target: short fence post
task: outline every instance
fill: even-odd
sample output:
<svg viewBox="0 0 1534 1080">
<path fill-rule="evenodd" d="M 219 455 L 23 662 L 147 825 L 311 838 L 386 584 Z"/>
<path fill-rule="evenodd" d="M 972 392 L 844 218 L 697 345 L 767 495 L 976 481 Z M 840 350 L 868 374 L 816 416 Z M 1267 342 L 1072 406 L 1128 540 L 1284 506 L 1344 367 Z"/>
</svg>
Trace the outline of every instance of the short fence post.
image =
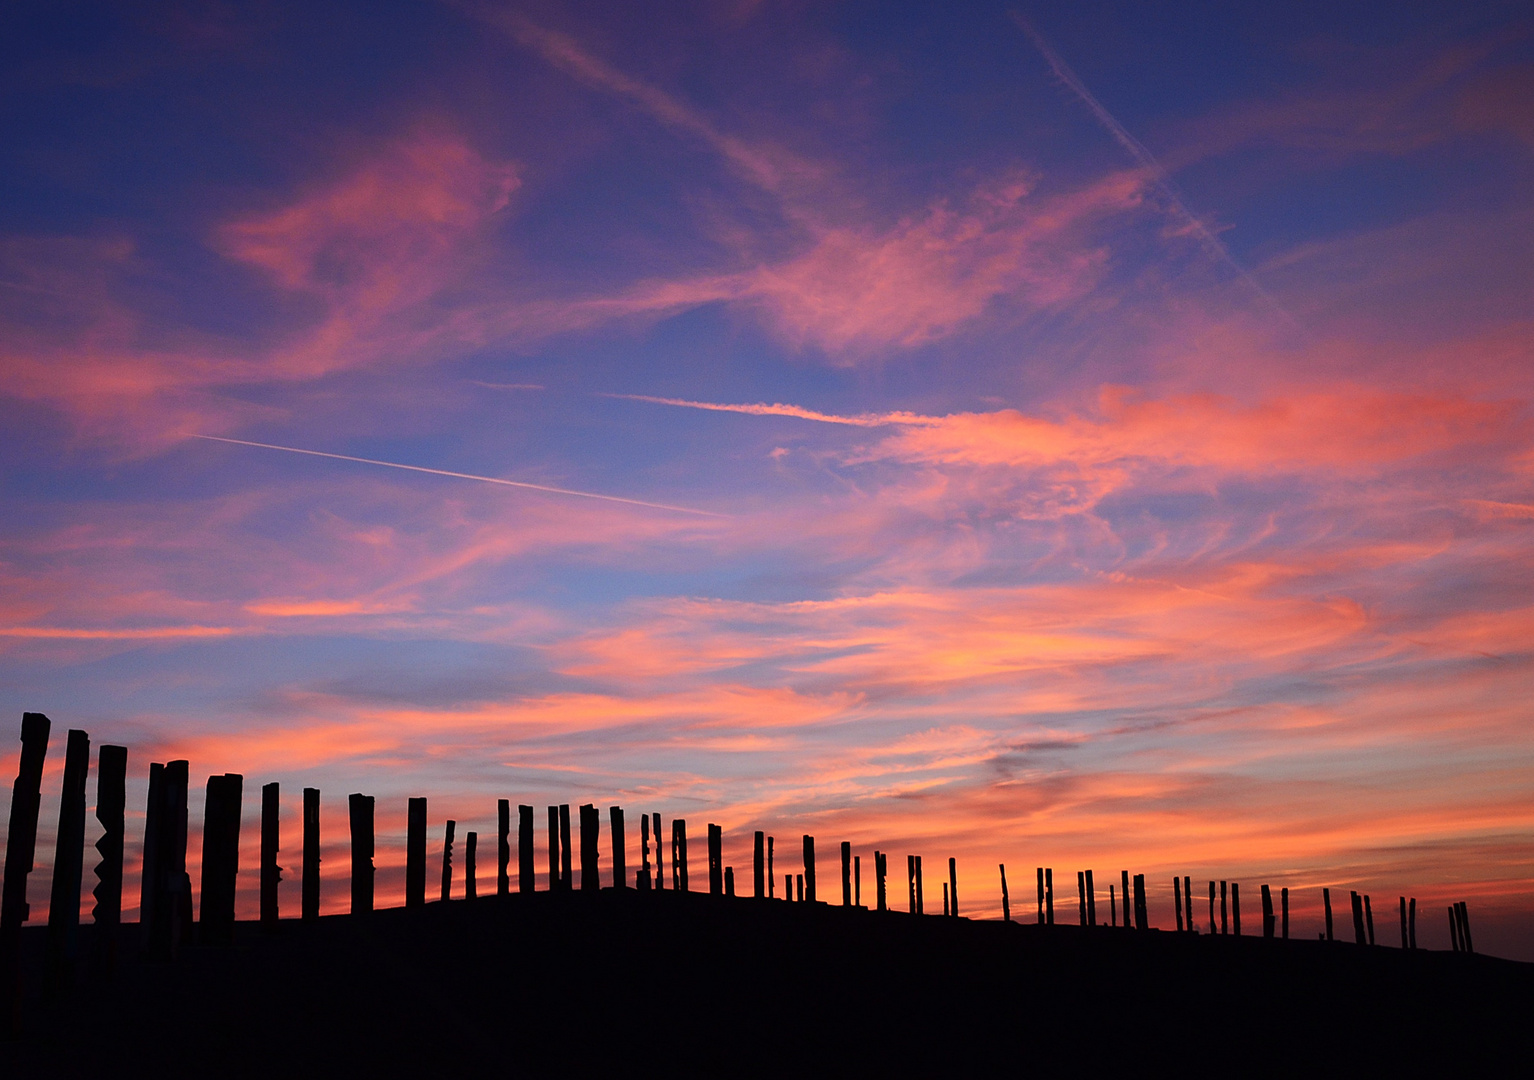
<svg viewBox="0 0 1534 1080">
<path fill-rule="evenodd" d="M 581 891 L 596 891 L 600 889 L 599 868 L 599 837 L 600 815 L 593 804 L 581 804 L 579 808 L 581 843 Z"/>
</svg>

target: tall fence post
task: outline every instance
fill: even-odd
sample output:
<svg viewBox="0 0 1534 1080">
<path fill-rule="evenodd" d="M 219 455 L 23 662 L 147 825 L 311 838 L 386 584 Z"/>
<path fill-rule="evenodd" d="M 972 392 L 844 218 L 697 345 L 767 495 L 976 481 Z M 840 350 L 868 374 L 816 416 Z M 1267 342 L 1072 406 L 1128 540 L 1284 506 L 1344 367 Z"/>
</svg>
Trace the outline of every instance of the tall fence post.
<svg viewBox="0 0 1534 1080">
<path fill-rule="evenodd" d="M 560 887 L 567 892 L 573 890 L 573 872 L 572 861 L 574 856 L 571 838 L 570 804 L 559 804 L 560 873 Z"/>
<path fill-rule="evenodd" d="M 558 807 L 550 805 L 547 810 L 548 832 L 548 892 L 558 891 L 560 887 L 560 844 Z"/>
<path fill-rule="evenodd" d="M 279 884 L 281 880 L 281 869 L 277 861 L 280 849 L 280 786 L 277 781 L 262 785 L 261 838 L 261 850 L 259 871 L 260 889 L 260 920 L 263 930 L 269 933 L 276 929 L 279 921 Z"/>
<path fill-rule="evenodd" d="M 957 891 L 956 858 L 951 856 L 948 861 L 949 879 L 949 887 L 952 910 L 951 914 L 955 917 L 959 917 L 959 908 Z M 1090 890 L 1090 870 L 1087 877 Z M 1089 914 L 1091 910 L 1090 897 L 1089 899 Z"/>
<path fill-rule="evenodd" d="M 1078 870 L 1078 926 L 1087 927 L 1087 910 L 1085 880 L 1084 872 Z"/>
<path fill-rule="evenodd" d="M 1239 894 L 1239 883 L 1232 882 L 1231 886 L 1232 908 L 1232 922 L 1233 932 L 1235 936 L 1241 936 L 1241 928 Z"/>
<path fill-rule="evenodd" d="M 534 813 L 533 806 L 519 804 L 518 851 L 518 884 L 519 892 L 528 893 L 535 891 Z"/>
<path fill-rule="evenodd" d="M 79 917 L 86 811 L 86 790 L 89 766 L 90 739 L 84 730 L 69 730 L 67 738 L 65 764 L 51 885 L 48 924 L 48 950 L 52 967 L 56 976 L 68 978 L 77 955 Z"/>
<path fill-rule="evenodd" d="M 465 840 L 464 861 L 465 889 L 464 895 L 466 900 L 473 900 L 477 898 L 476 864 L 477 854 L 477 831 L 467 831 Z"/>
<path fill-rule="evenodd" d="M 724 892 L 722 855 L 722 828 L 716 824 L 710 823 L 707 826 L 707 841 L 709 892 L 710 896 L 722 896 Z"/>
<path fill-rule="evenodd" d="M 754 834 L 753 861 L 753 874 L 754 896 L 759 899 L 763 898 L 766 894 L 765 884 L 766 878 L 765 853 L 765 833 L 758 829 Z"/>
<path fill-rule="evenodd" d="M 579 809 L 581 840 L 581 891 L 596 891 L 600 890 L 599 869 L 599 834 L 600 818 L 594 804 L 581 804 Z"/>
<path fill-rule="evenodd" d="M 409 798 L 407 806 L 406 899 L 406 909 L 424 908 L 425 900 L 426 858 L 426 838 L 428 805 L 426 797 Z"/>
<path fill-rule="evenodd" d="M 155 879 L 151 884 L 154 894 L 154 921 L 150 929 L 150 955 L 157 960 L 168 960 L 176 955 L 182 942 L 190 937 L 192 914 L 190 881 L 186 870 L 189 764 L 185 759 L 164 764 L 160 789 L 160 804 L 156 817 L 156 862 Z"/>
<path fill-rule="evenodd" d="M 1352 915 L 1355 934 L 1355 944 L 1362 945 L 1367 942 L 1361 895 L 1355 891 L 1350 891 Z"/>
<path fill-rule="evenodd" d="M 1121 886 L 1120 890 L 1121 904 L 1123 911 L 1123 925 L 1125 929 L 1130 929 L 1133 925 L 1131 913 L 1131 884 L 1128 870 L 1121 870 Z"/>
<path fill-rule="evenodd" d="M 851 866 L 852 858 L 850 842 L 845 841 L 841 842 L 841 864 L 842 906 L 851 907 L 853 901 L 852 897 Z"/>
<path fill-rule="evenodd" d="M 318 918 L 320 905 L 320 867 L 321 863 L 320 840 L 320 790 L 306 787 L 303 791 L 303 811 L 302 815 L 303 841 L 301 894 L 301 919 L 313 920 Z"/>
<path fill-rule="evenodd" d="M 354 915 L 368 914 L 374 910 L 375 890 L 375 797 L 353 792 L 348 798 L 351 850 L 351 910 Z"/>
<path fill-rule="evenodd" d="M 1149 930 L 1149 923 L 1144 874 L 1134 876 L 1134 901 L 1135 925 L 1137 930 L 1144 931 Z"/>
<path fill-rule="evenodd" d="M 853 860 L 854 864 L 854 907 L 861 908 L 861 856 L 854 856 Z"/>
<path fill-rule="evenodd" d="M 161 836 L 160 819 L 163 811 L 165 779 L 165 763 L 150 763 L 145 810 L 145 822 L 142 847 L 140 894 L 140 935 L 146 947 L 150 942 L 157 915 L 157 903 L 161 889 L 159 847 Z"/>
<path fill-rule="evenodd" d="M 766 839 L 767 851 L 767 879 L 768 897 L 773 898 L 775 893 L 774 846 L 775 837 L 769 835 Z M 792 896 L 785 896 L 785 900 L 789 900 Z"/>
<path fill-rule="evenodd" d="M 1417 949 L 1417 944 L 1415 930 L 1416 898 L 1412 897 L 1409 901 L 1408 913 L 1409 933 L 1409 947 L 1413 950 Z"/>
<path fill-rule="evenodd" d="M 1364 912 L 1368 944 L 1371 946 L 1375 945 L 1375 937 L 1370 898 L 1368 894 L 1364 894 L 1363 899 Z"/>
<path fill-rule="evenodd" d="M 1052 867 L 1044 867 L 1044 889 L 1045 921 L 1047 925 L 1054 925 L 1053 883 L 1052 878 Z"/>
<path fill-rule="evenodd" d="M 22 749 L 11 802 L 4 872 L 3 892 L 0 896 L 0 982 L 0 1003 L 5 1007 L 1 1020 L 9 1030 L 16 1027 L 20 1003 L 20 929 L 30 916 L 26 895 L 27 880 L 33 868 L 40 801 L 40 787 L 51 722 L 45 714 L 23 713 L 21 736 Z"/>
<path fill-rule="evenodd" d="M 641 866 L 636 876 L 636 884 L 639 891 L 647 891 L 651 889 L 653 872 L 651 863 L 650 818 L 648 813 L 642 813 L 640 817 L 641 825 Z"/>
<path fill-rule="evenodd" d="M 917 912 L 916 889 L 916 870 L 915 855 L 907 855 L 908 885 L 908 913 L 913 915 Z"/>
<path fill-rule="evenodd" d="M 1011 922 L 1009 898 L 1004 864 L 999 864 L 1002 904 L 1004 922 Z"/>
<path fill-rule="evenodd" d="M 1289 910 L 1288 895 L 1289 891 L 1287 887 L 1282 887 L 1280 892 L 1281 906 L 1282 940 L 1289 940 Z"/>
<path fill-rule="evenodd" d="M 876 909 L 881 912 L 887 911 L 887 855 L 876 851 L 875 856 L 876 890 Z"/>
<path fill-rule="evenodd" d="M 497 803 L 498 842 L 497 849 L 497 896 L 508 896 L 510 889 L 509 873 L 510 859 L 510 805 L 508 799 L 499 799 Z"/>
<path fill-rule="evenodd" d="M 624 812 L 620 806 L 611 806 L 609 812 L 611 837 L 610 842 L 613 868 L 612 872 L 613 888 L 621 890 L 626 888 L 626 834 Z"/>
<path fill-rule="evenodd" d="M 1174 875 L 1173 881 L 1174 887 L 1174 903 L 1176 930 L 1180 933 L 1184 931 L 1184 923 L 1181 884 L 1180 878 Z"/>
<path fill-rule="evenodd" d="M 1275 935 L 1275 926 L 1276 922 L 1270 890 L 1268 884 L 1262 884 L 1261 893 L 1263 912 L 1263 935 L 1265 939 L 1272 939 Z"/>
<path fill-rule="evenodd" d="M 672 859 L 674 888 L 680 892 L 688 892 L 687 849 L 686 824 L 684 819 L 672 819 Z"/>
<path fill-rule="evenodd" d="M 97 939 L 97 962 L 107 971 L 115 970 L 118 952 L 118 941 L 121 918 L 125 821 L 127 749 L 121 746 L 103 745 L 98 752 L 98 777 L 96 817 L 104 832 L 95 845 L 101 859 L 95 868 L 97 883 L 93 891 L 95 902 L 92 913 Z"/>
<path fill-rule="evenodd" d="M 662 842 L 662 820 L 659 812 L 654 812 L 652 816 L 652 833 L 655 845 L 655 869 L 653 881 L 654 887 L 658 892 L 664 889 L 664 862 Z"/>
<path fill-rule="evenodd" d="M 1044 871 L 1043 867 L 1036 867 L 1037 885 L 1037 922 L 1040 926 L 1045 924 L 1045 915 L 1044 910 L 1045 892 Z"/>
<path fill-rule="evenodd" d="M 814 840 L 813 836 L 805 834 L 803 840 L 805 891 L 805 899 L 812 904 L 816 901 L 816 866 Z"/>
<path fill-rule="evenodd" d="M 441 870 L 441 890 L 440 901 L 445 902 L 451 899 L 453 872 L 453 852 L 456 821 L 452 819 L 448 819 L 445 826 L 444 843 Z"/>
</svg>

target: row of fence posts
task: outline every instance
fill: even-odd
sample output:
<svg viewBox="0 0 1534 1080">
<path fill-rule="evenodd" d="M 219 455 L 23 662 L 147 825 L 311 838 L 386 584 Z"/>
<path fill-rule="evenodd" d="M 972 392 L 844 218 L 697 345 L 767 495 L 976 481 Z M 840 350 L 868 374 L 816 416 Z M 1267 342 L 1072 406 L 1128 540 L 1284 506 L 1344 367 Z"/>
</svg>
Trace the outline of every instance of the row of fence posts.
<svg viewBox="0 0 1534 1080">
<path fill-rule="evenodd" d="M 141 878 L 140 925 L 150 958 L 168 960 L 193 933 L 191 881 L 186 869 L 190 764 L 179 760 L 150 764 Z M 36 842 L 43 767 L 51 723 L 43 713 L 23 714 L 20 768 L 13 791 L 0 916 L 0 971 L 11 1017 L 19 999 L 18 932 L 30 913 L 25 894 Z M 68 732 L 49 916 L 48 951 L 53 978 L 67 980 L 76 961 L 90 741 L 85 731 Z M 241 774 L 210 775 L 206 786 L 198 931 L 204 944 L 228 944 L 233 938 L 243 782 Z M 121 918 L 127 749 L 106 744 L 99 748 L 96 817 L 102 828 L 94 892 L 97 963 L 109 969 L 115 962 Z M 357 793 L 348 797 L 351 850 L 351 911 L 361 915 L 374 909 L 375 797 Z M 270 931 L 278 922 L 280 789 L 275 781 L 261 788 L 260 923 Z M 306 787 L 303 791 L 301 919 L 316 920 L 320 909 L 320 791 Z M 425 906 L 428 802 L 412 797 L 407 803 L 406 908 Z M 548 806 L 548 888 L 558 892 L 573 888 L 570 806 Z M 1121 893 L 1109 884 L 1110 924 L 1144 930 L 1149 927 L 1144 876 L 1121 871 Z M 639 891 L 664 890 L 661 814 L 641 814 L 641 864 L 634 878 Z M 581 890 L 598 890 L 600 811 L 590 803 L 579 807 Z M 535 891 L 534 807 L 518 806 L 518 892 Z M 785 899 L 817 902 L 815 839 L 802 837 L 803 872 L 785 875 Z M 754 836 L 753 896 L 775 896 L 774 838 L 758 830 Z M 734 869 L 723 864 L 723 830 L 708 824 L 709 893 L 735 896 Z M 498 800 L 497 895 L 510 893 L 510 803 Z M 613 887 L 626 888 L 626 840 L 623 808 L 609 808 Z M 1219 933 L 1241 935 L 1239 884 L 1219 881 Z M 841 843 L 842 905 L 861 908 L 861 859 Z M 686 821 L 671 821 L 672 889 L 688 892 Z M 1178 931 L 1195 931 L 1190 877 L 1172 879 Z M 1091 870 L 1077 872 L 1080 925 L 1097 926 L 1096 891 Z M 1371 897 L 1351 893 L 1356 942 L 1375 943 Z M 1053 868 L 1036 870 L 1039 925 L 1054 925 Z M 924 915 L 922 856 L 907 855 L 908 912 Z M 1467 904 L 1460 902 L 1448 908 L 1453 949 L 1472 953 Z M 440 894 L 444 901 L 452 895 L 455 821 L 445 824 Z M 465 897 L 477 897 L 477 832 L 464 837 Z M 1400 898 L 1402 948 L 1416 949 L 1416 899 Z M 874 851 L 876 911 L 888 911 L 887 853 Z M 956 859 L 949 858 L 943 914 L 959 916 Z M 1263 937 L 1273 938 L 1279 924 L 1268 885 L 1262 885 Z M 1334 939 L 1330 889 L 1323 888 L 1326 941 Z M 1004 921 L 1012 918 L 1004 864 L 999 864 Z M 1209 881 L 1209 933 L 1216 933 L 1216 881 Z M 1289 937 L 1288 888 L 1281 889 L 1281 937 Z"/>
</svg>

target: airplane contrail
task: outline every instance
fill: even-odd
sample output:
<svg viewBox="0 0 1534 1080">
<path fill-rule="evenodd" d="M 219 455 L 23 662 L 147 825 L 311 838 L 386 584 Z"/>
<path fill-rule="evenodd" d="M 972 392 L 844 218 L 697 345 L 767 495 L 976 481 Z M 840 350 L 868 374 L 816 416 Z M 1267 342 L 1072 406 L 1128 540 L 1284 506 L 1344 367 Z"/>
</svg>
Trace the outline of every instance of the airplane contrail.
<svg viewBox="0 0 1534 1080">
<path fill-rule="evenodd" d="M 1059 80 L 1069 88 L 1088 108 L 1103 127 L 1139 165 L 1153 176 L 1162 193 L 1209 252 L 1232 268 L 1248 286 L 1289 323 L 1298 329 L 1298 323 L 1235 258 L 1213 232 L 1186 206 L 1173 188 L 1169 177 L 1151 152 L 1122 125 L 1091 92 L 1064 60 L 1026 18 L 1013 10 L 1010 17 L 1029 38 Z"/>
<path fill-rule="evenodd" d="M 449 477 L 556 494 L 585 498 L 700 516 L 724 518 L 729 515 L 698 509 L 590 492 L 439 469 L 259 442 L 191 433 L 189 437 L 231 444 L 262 448 Z"/>
</svg>

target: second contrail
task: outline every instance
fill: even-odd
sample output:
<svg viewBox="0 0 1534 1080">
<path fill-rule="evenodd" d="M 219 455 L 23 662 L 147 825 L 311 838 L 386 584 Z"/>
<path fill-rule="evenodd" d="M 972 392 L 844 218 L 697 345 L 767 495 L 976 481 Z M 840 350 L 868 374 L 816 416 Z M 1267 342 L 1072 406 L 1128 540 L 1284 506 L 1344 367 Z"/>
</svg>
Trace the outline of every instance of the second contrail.
<svg viewBox="0 0 1534 1080">
<path fill-rule="evenodd" d="M 623 497 L 498 478 L 334 453 L 224 437 L 192 434 L 188 437 L 237 445 L 269 449 L 352 462 L 531 490 L 548 493 L 603 501 L 700 516 L 723 518 L 729 515 L 704 510 Z"/>
</svg>

